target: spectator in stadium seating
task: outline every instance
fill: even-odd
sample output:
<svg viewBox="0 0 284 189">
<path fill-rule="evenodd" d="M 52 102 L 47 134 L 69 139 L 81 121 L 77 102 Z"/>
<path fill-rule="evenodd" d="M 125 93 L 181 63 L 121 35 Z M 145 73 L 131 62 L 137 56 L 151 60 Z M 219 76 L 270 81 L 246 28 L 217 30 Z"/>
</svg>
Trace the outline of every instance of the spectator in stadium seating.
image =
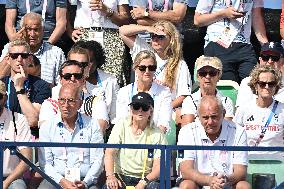
<svg viewBox="0 0 284 189">
<path fill-rule="evenodd" d="M 62 86 L 59 93 L 58 103 L 61 115 L 54 119 L 44 123 L 40 129 L 40 142 L 74 143 L 103 143 L 103 138 L 98 124 L 96 120 L 78 112 L 82 104 L 82 87 L 79 85 L 69 83 Z M 97 180 L 103 168 L 103 149 L 97 148 L 68 148 L 44 147 L 43 149 L 44 157 L 40 163 L 46 174 L 65 189 L 70 188 L 84 188 L 97 189 Z M 50 183 L 45 180 L 40 184 L 39 189 L 49 189 L 54 188 Z"/>
<path fill-rule="evenodd" d="M 222 80 L 232 80 L 240 83 L 243 78 L 247 77 L 256 64 L 257 60 L 253 47 L 250 42 L 251 28 L 252 27 L 258 40 L 262 44 L 268 42 L 262 12 L 263 4 L 263 0 L 248 1 L 238 0 L 215 1 L 209 0 L 199 0 L 195 11 L 194 24 L 200 27 L 207 26 L 207 32 L 205 38 L 204 56 L 215 56 L 221 59 L 223 66 Z"/>
<path fill-rule="evenodd" d="M 216 96 L 221 99 L 223 106 L 225 110 L 225 119 L 232 120 L 234 113 L 234 108 L 232 100 L 228 97 L 222 95 L 222 93 L 218 91 L 216 87 L 218 82 L 221 77 L 222 73 L 222 64 L 219 58 L 215 57 L 211 57 L 201 56 L 196 60 L 197 78 L 199 82 L 199 90 L 185 98 L 182 105 L 181 116 L 182 114 L 182 126 L 183 126 L 194 121 L 197 115 L 197 106 L 200 99 L 204 96 Z"/>
<path fill-rule="evenodd" d="M 104 157 L 106 175 L 107 179 L 104 189 L 109 188 L 119 189 L 130 185 L 136 188 L 155 189 L 160 189 L 159 184 L 156 180 L 159 178 L 160 172 L 160 150 L 154 150 L 152 158 L 148 159 L 148 150 L 123 148 L 119 149 L 111 148 L 107 148 L 105 152 L 105 159 Z M 166 140 L 164 134 L 157 128 L 153 121 L 154 101 L 150 94 L 144 92 L 140 92 L 133 96 L 129 105 L 131 110 L 129 116 L 118 121 L 114 126 L 108 141 L 109 144 L 141 144 L 166 145 Z"/>
<path fill-rule="evenodd" d="M 261 49 L 259 60 L 259 65 L 264 66 L 271 66 L 271 67 L 281 71 L 283 74 L 284 72 L 284 60 L 283 58 L 284 54 L 284 50 L 280 43 L 278 42 L 271 42 L 263 45 Z M 247 102 L 253 101 L 255 100 L 255 96 L 252 91 L 248 84 L 251 79 L 251 77 L 247 77 L 242 80 L 242 81 L 239 88 L 236 102 L 236 106 L 237 108 L 243 105 L 246 105 Z M 274 96 L 274 100 L 275 99 L 280 102 L 284 103 L 284 89 L 282 86 Z M 282 76 L 282 84 L 284 81 L 284 76 Z"/>
<path fill-rule="evenodd" d="M 103 65 L 103 70 L 116 76 L 117 79 L 120 86 L 125 86 L 129 81 L 129 74 L 124 69 L 130 66 L 127 63 L 127 53 L 126 48 L 123 42 L 119 36 L 118 27 L 129 23 L 129 0 L 110 0 L 106 1 L 102 0 L 92 0 L 88 1 L 82 0 L 68 0 L 73 5 L 77 5 L 77 9 L 74 24 L 74 30 L 69 22 L 67 28 L 68 35 L 71 37 L 74 42 L 81 40 L 90 41 L 92 40 L 100 42 L 103 47 L 105 51 L 106 59 L 105 65 Z"/>
<path fill-rule="evenodd" d="M 105 64 L 106 58 L 104 50 L 100 43 L 96 41 L 79 41 L 74 44 L 74 46 L 78 46 L 88 50 L 89 55 L 90 59 L 90 70 L 89 77 L 87 77 L 86 81 L 86 87 L 91 91 L 97 96 L 103 96 L 105 99 L 110 123 L 114 123 L 114 119 L 116 116 L 116 103 L 117 95 L 119 88 L 116 78 L 112 75 L 105 72 L 100 68 Z M 73 58 L 69 55 L 68 54 L 68 59 L 72 59 Z"/>
<path fill-rule="evenodd" d="M 22 142 L 31 142 L 31 135 L 28 123 L 24 115 L 8 110 L 6 107 L 5 109 L 5 104 L 7 97 L 5 84 L 0 80 L 0 127 L 1 141 Z M 27 189 L 26 185 L 22 178 L 24 172 L 28 170 L 28 166 L 26 165 L 24 161 L 20 160 L 17 156 L 10 154 L 10 150 L 6 149 L 5 148 L 2 167 L 3 165 L 3 184 L 2 182 L 3 189 Z M 31 160 L 32 158 L 32 151 L 30 147 L 20 146 L 22 147 L 18 147 L 19 152 L 28 159 Z"/>
<path fill-rule="evenodd" d="M 85 84 L 84 69 L 83 65 L 88 63 L 88 54 L 85 49 L 80 48 L 80 52 L 84 54 L 86 59 L 80 59 L 85 62 L 79 62 L 75 60 L 68 60 L 63 63 L 60 69 L 60 85 L 53 87 L 52 92 L 52 98 L 48 99 L 43 103 L 40 114 L 40 126 L 44 122 L 54 118 L 54 116 L 59 115 L 58 112 L 59 109 L 57 100 L 61 86 L 67 83 L 78 84 L 83 88 L 84 98 L 82 106 L 80 110 L 80 113 L 97 119 L 102 130 L 104 132 L 108 125 L 108 120 L 107 109 L 105 101 L 103 98 L 100 98 L 87 91 L 86 92 Z M 76 52 L 71 49 L 71 54 Z"/>
<path fill-rule="evenodd" d="M 28 65 L 27 69 L 27 73 L 34 76 L 39 77 L 40 77 L 41 68 L 40 61 L 36 56 L 32 54 L 31 57 L 32 55 L 32 62 Z"/>
<path fill-rule="evenodd" d="M 10 41 L 23 37 L 26 28 L 21 26 L 21 20 L 23 16 L 27 13 L 34 12 L 39 14 L 44 22 L 44 40 L 54 45 L 60 38 L 65 31 L 66 27 L 66 22 L 67 22 L 66 18 L 67 4 L 66 0 L 61 0 L 49 1 L 45 0 L 41 1 L 32 1 L 10 0 L 6 0 L 6 15 L 5 30 L 8 37 Z"/>
<path fill-rule="evenodd" d="M 40 60 L 41 66 L 41 74 L 40 78 L 51 84 L 53 86 L 57 84 L 58 71 L 60 66 L 65 60 L 65 56 L 62 50 L 58 47 L 50 44 L 50 43 L 43 41 L 43 33 L 44 35 L 43 27 L 44 23 L 42 19 L 40 14 L 35 13 L 31 12 L 26 14 L 22 19 L 22 24 L 21 26 L 25 28 L 25 39 L 29 45 L 32 53 Z M 10 68 L 5 57 L 7 55 L 9 43 L 4 46 L 0 60 L 0 74 L 5 76 L 10 75 L 8 71 Z"/>
<path fill-rule="evenodd" d="M 154 24 L 154 22 L 161 20 L 166 20 L 178 25 L 182 22 L 186 14 L 188 4 L 188 0 L 169 0 L 163 1 L 155 0 L 157 1 L 149 0 L 150 1 L 144 0 L 132 0 L 131 5 L 133 8 L 130 12 L 133 19 L 140 25 L 150 25 Z"/>
<path fill-rule="evenodd" d="M 16 40 L 9 43 L 9 56 L 8 63 L 11 68 L 11 76 L 7 76 L 2 79 L 7 87 L 7 96 L 6 107 L 11 111 L 20 113 L 24 114 L 28 122 L 34 136 L 38 138 L 38 122 L 40 107 L 44 100 L 51 96 L 51 90 L 47 82 L 37 77 L 27 74 L 27 70 L 28 65 L 32 62 L 32 57 L 30 53 L 30 48 L 26 41 L 20 40 Z"/>
<path fill-rule="evenodd" d="M 246 101 L 245 105 L 241 106 L 237 109 L 234 121 L 246 129 L 248 140 L 248 146 L 265 146 L 269 147 L 274 146 L 283 146 L 284 126 L 284 104 L 272 98 L 277 93 L 281 86 L 281 78 L 282 80 L 281 72 L 275 69 L 270 66 L 264 66 L 258 65 L 251 73 L 250 78 L 251 78 L 248 84 L 251 89 L 252 93 L 256 95 L 256 98 L 251 100 Z M 265 151 L 253 151 L 249 153 L 249 158 L 253 160 L 262 160 L 260 159 L 268 160 L 269 164 L 273 164 L 273 160 L 278 160 L 277 167 L 283 171 L 284 165 L 283 157 L 284 153 L 275 151 L 271 152 Z M 264 169 L 262 163 L 256 163 L 257 169 L 263 173 L 275 173 Z M 248 173 L 251 174 L 253 173 L 249 165 Z M 284 180 L 283 174 L 281 174 L 282 180 Z M 281 175 L 276 175 L 277 178 Z"/>
<path fill-rule="evenodd" d="M 167 21 L 158 21 L 151 26 L 133 25 L 135 24 L 121 26 L 119 30 L 123 41 L 131 50 L 131 55 L 133 60 L 139 52 L 143 50 L 147 50 L 151 51 L 155 54 L 157 62 L 157 69 L 154 75 L 154 80 L 159 83 L 168 87 L 169 87 L 172 93 L 172 107 L 176 113 L 176 122 L 180 124 L 180 108 L 185 97 L 191 94 L 191 76 L 186 63 L 183 59 L 182 50 L 180 39 L 180 35 L 175 26 L 171 22 Z M 152 40 L 150 44 L 147 43 L 145 38 L 144 40 L 137 35 L 142 32 L 147 32 L 151 33 L 151 38 Z"/>
<path fill-rule="evenodd" d="M 171 120 L 172 109 L 171 106 L 171 94 L 168 88 L 153 81 L 154 75 L 157 68 L 157 64 L 156 59 L 154 53 L 145 50 L 138 53 L 134 60 L 133 67 L 135 74 L 137 78 L 135 82 L 128 85 L 122 88 L 118 92 L 116 106 L 116 121 L 123 119 L 128 116 L 131 109 L 132 108 L 127 105 L 131 103 L 131 98 L 139 92 L 146 92 L 150 94 L 154 100 L 155 108 L 153 114 L 153 119 L 156 126 L 160 128 L 164 132 L 169 131 L 170 127 L 169 123 Z"/>
<path fill-rule="evenodd" d="M 247 168 L 247 152 L 239 151 L 221 151 L 217 150 L 213 151 L 209 150 L 186 150 L 180 164 L 180 169 L 183 180 L 178 188 L 183 189 L 202 188 L 202 186 L 207 186 L 218 189 L 225 188 L 248 189 L 250 188 L 249 183 L 245 181 Z M 190 145 L 213 146 L 247 146 L 247 139 L 245 131 L 243 128 L 230 121 L 224 120 L 224 109 L 221 100 L 214 96 L 203 96 L 198 105 L 198 112 L 199 120 L 189 124 L 181 128 L 178 138 L 178 145 Z"/>
</svg>

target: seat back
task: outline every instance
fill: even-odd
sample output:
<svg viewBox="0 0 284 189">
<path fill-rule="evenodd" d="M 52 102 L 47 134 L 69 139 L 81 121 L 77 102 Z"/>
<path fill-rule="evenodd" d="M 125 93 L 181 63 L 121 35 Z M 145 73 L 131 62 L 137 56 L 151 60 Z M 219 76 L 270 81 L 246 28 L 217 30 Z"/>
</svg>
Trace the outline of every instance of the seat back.
<svg viewBox="0 0 284 189">
<path fill-rule="evenodd" d="M 236 104 L 237 94 L 238 94 L 239 84 L 237 82 L 230 80 L 220 80 L 217 84 L 217 89 L 225 96 L 229 97 L 233 101 L 234 105 Z"/>
</svg>

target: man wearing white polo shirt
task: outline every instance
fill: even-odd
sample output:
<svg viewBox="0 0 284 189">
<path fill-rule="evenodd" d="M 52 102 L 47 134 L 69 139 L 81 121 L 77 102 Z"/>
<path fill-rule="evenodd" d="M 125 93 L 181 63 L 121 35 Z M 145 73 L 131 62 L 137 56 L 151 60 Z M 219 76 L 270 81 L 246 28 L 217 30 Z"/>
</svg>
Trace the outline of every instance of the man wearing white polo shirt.
<svg viewBox="0 0 284 189">
<path fill-rule="evenodd" d="M 180 169 L 183 180 L 180 185 L 180 189 L 195 188 L 199 188 L 205 186 L 209 186 L 214 189 L 229 188 L 233 187 L 245 189 L 250 188 L 250 185 L 245 181 L 247 169 L 247 152 L 235 151 L 226 151 L 194 150 L 188 151 L 186 150 L 180 164 Z M 198 115 L 199 119 L 181 128 L 178 139 L 178 145 L 189 145 L 212 146 L 247 146 L 247 137 L 244 129 L 236 125 L 230 121 L 224 120 L 224 111 L 222 103 L 216 96 L 205 96 L 200 101 L 198 107 Z"/>
</svg>

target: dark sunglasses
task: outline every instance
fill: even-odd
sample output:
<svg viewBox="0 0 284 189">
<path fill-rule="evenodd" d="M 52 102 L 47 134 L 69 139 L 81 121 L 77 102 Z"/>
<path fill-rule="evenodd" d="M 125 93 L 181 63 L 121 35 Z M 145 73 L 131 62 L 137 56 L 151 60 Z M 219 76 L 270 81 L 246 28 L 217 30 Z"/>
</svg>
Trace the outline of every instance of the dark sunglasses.
<svg viewBox="0 0 284 189">
<path fill-rule="evenodd" d="M 150 36 L 152 40 L 154 39 L 163 40 L 167 37 L 164 35 L 160 35 L 152 33 L 151 32 Z"/>
<path fill-rule="evenodd" d="M 202 71 L 198 71 L 198 75 L 201 77 L 206 77 L 208 75 L 211 77 L 216 77 L 214 76 L 218 75 L 218 71 L 214 70 L 206 71 L 200 70 Z"/>
<path fill-rule="evenodd" d="M 74 78 L 78 80 L 83 78 L 83 73 L 67 73 L 63 75 L 60 76 L 66 80 L 70 80 L 73 75 L 74 77 Z"/>
<path fill-rule="evenodd" d="M 28 53 L 9 53 L 9 56 L 13 59 L 17 59 L 20 54 L 22 58 L 25 59 L 29 57 L 31 55 Z"/>
<path fill-rule="evenodd" d="M 275 87 L 277 83 L 275 81 L 267 82 L 262 81 L 258 81 L 257 84 L 261 87 L 259 88 L 264 88 L 268 85 L 269 88 L 271 88 Z"/>
<path fill-rule="evenodd" d="M 137 66 L 139 70 L 144 72 L 145 70 L 146 72 L 147 67 L 149 71 L 156 71 L 157 67 L 156 65 L 151 65 L 147 66 L 143 65 L 138 65 L 140 66 Z"/>
<path fill-rule="evenodd" d="M 1 101 L 4 97 L 4 95 L 0 93 L 0 99 Z"/>
<path fill-rule="evenodd" d="M 142 109 L 142 111 L 147 112 L 150 108 L 150 106 L 144 104 L 140 104 L 136 103 L 138 104 L 133 104 L 131 105 L 133 109 L 133 110 L 138 111 L 141 107 Z"/>
<path fill-rule="evenodd" d="M 79 65 L 80 63 L 82 67 L 85 68 L 89 65 L 89 62 L 79 62 L 78 60 Z"/>
<path fill-rule="evenodd" d="M 269 61 L 269 59 L 270 59 L 275 62 L 279 61 L 280 60 L 280 56 L 267 55 L 263 54 L 262 53 L 261 57 L 263 61 Z"/>
</svg>

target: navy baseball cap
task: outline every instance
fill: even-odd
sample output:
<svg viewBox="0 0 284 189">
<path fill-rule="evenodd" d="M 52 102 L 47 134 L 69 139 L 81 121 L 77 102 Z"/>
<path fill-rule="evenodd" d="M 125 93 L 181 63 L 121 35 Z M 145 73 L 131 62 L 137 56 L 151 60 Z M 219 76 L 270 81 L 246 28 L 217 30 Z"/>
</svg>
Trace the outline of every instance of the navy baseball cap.
<svg viewBox="0 0 284 189">
<path fill-rule="evenodd" d="M 263 44 L 262 48 L 261 46 L 261 52 L 259 53 L 264 54 L 275 53 L 279 54 L 283 56 L 284 54 L 284 50 L 281 44 L 282 43 L 276 42 L 271 42 Z"/>
<path fill-rule="evenodd" d="M 150 104 L 153 108 L 154 106 L 154 101 L 150 94 L 149 94 L 145 92 L 139 92 L 139 93 L 135 95 L 132 98 L 132 102 L 128 105 L 136 104 L 140 104 L 150 106 Z"/>
</svg>

